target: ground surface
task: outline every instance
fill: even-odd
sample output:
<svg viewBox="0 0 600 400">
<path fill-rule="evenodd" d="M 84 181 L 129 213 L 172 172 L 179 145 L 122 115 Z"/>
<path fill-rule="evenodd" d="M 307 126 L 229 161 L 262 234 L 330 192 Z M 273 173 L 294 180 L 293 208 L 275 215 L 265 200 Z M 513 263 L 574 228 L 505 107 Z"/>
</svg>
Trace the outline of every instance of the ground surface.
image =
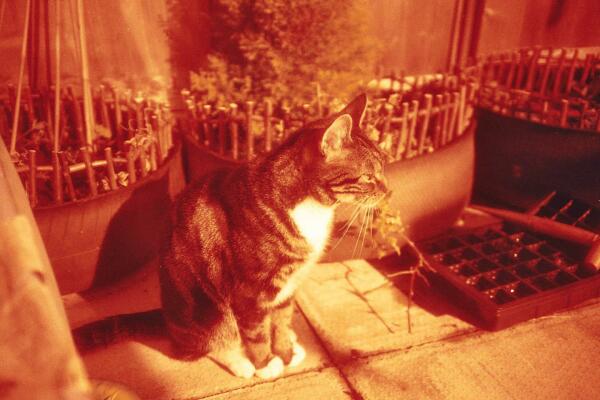
<svg viewBox="0 0 600 400">
<path fill-rule="evenodd" d="M 378 399 L 599 399 L 600 393 L 600 300 L 589 301 L 572 309 L 526 322 L 498 332 L 482 331 L 471 323 L 472 318 L 457 308 L 432 288 L 420 284 L 411 309 L 412 330 L 409 334 L 406 313 L 408 276 L 387 277 L 395 259 L 382 262 L 369 262 L 362 260 L 321 264 L 297 294 L 297 310 L 294 323 L 300 342 L 307 349 L 307 358 L 300 366 L 287 370 L 283 376 L 273 381 L 266 381 L 256 378 L 249 380 L 234 377 L 207 359 L 191 362 L 171 359 L 168 341 L 164 339 L 129 340 L 83 354 L 91 378 L 122 383 L 144 399 Z"/>
</svg>

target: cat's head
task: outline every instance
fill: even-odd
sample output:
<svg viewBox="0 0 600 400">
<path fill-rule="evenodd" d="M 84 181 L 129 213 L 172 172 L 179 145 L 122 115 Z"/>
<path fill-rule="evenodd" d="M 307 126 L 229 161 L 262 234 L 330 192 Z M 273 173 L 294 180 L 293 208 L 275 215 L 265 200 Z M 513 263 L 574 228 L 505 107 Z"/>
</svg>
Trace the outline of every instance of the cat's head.
<svg viewBox="0 0 600 400">
<path fill-rule="evenodd" d="M 361 203 L 367 206 L 374 206 L 388 191 L 387 183 L 384 174 L 385 155 L 362 131 L 360 126 L 365 114 L 367 103 L 367 96 L 362 94 L 349 103 L 343 110 L 324 121 L 321 125 L 319 133 L 319 170 L 320 184 L 336 201 L 346 203 Z"/>
</svg>

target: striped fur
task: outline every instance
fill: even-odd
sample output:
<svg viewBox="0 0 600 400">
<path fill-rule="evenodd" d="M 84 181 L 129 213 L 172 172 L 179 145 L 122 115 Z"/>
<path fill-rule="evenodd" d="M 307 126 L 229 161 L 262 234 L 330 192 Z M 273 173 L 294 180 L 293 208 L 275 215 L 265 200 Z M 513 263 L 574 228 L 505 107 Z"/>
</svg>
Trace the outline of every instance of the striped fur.
<svg viewBox="0 0 600 400">
<path fill-rule="evenodd" d="M 180 197 L 174 206 L 172 230 L 161 252 L 160 282 L 163 311 L 169 334 L 177 348 L 192 356 L 209 355 L 237 375 L 251 376 L 253 365 L 258 376 L 275 376 L 281 372 L 281 363 L 273 361 L 278 357 L 287 365 L 299 351 L 290 324 L 293 306 L 293 293 L 325 250 L 330 233 L 334 210 L 338 203 L 347 201 L 373 203 L 387 191 L 383 174 L 383 155 L 361 132 L 357 123 L 362 118 L 367 100 L 363 94 L 338 114 L 311 124 L 297 132 L 269 154 L 239 167 L 219 170 L 192 184 Z"/>
</svg>

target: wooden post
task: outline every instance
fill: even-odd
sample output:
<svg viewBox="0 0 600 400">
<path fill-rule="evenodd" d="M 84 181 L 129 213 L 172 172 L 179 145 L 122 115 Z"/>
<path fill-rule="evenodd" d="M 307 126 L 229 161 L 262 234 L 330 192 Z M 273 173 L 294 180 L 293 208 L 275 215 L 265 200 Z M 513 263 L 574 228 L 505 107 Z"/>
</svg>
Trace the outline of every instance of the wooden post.
<svg viewBox="0 0 600 400">
<path fill-rule="evenodd" d="M 107 163 L 107 175 L 109 179 L 109 185 L 112 191 L 118 189 L 117 181 L 117 177 L 115 172 L 113 156 L 111 147 L 106 147 L 104 150 L 105 154 L 105 158 Z"/>
<path fill-rule="evenodd" d="M 412 106 L 412 113 L 409 128 L 407 140 L 407 145 L 405 151 L 405 157 L 403 158 L 408 158 L 412 157 L 412 148 L 411 150 L 413 140 L 415 140 L 415 131 L 417 120 L 419 113 L 419 100 L 412 100 L 411 104 Z"/>
<path fill-rule="evenodd" d="M 105 88 L 102 84 L 99 89 L 99 98 L 101 115 L 102 125 L 104 126 L 112 132 L 112 129 L 108 112 L 108 108 L 106 98 L 106 92 Z"/>
<path fill-rule="evenodd" d="M 29 24 L 31 5 L 31 0 L 26 0 L 25 15 L 22 44 L 21 47 L 21 55 L 17 88 L 13 117 L 9 152 L 13 155 L 16 151 L 16 144 L 19 122 L 21 99 L 23 84 L 24 69 L 26 61 L 27 44 L 28 40 Z"/>
<path fill-rule="evenodd" d="M 77 355 L 56 282 L 45 248 L 20 180 L 2 140 L 0 140 L 0 192 L 2 196 L 0 211 L 0 274 L 2 281 L 0 296 L 2 307 L 2 328 L 0 375 L 3 381 L 2 396 L 5 400 L 30 399 L 91 399 L 91 389 L 81 360 Z"/>
<path fill-rule="evenodd" d="M 232 156 L 234 160 L 239 159 L 239 128 L 237 120 L 238 116 L 237 115 L 238 106 L 234 103 L 230 103 L 230 134 L 232 150 Z"/>
<path fill-rule="evenodd" d="M 60 142 L 61 132 L 60 127 L 61 105 L 62 104 L 61 97 L 60 57 L 61 53 L 60 46 L 60 13 L 61 9 L 57 0 L 55 3 L 55 24 L 56 28 L 55 35 L 55 89 L 54 101 L 55 99 L 54 108 L 54 133 L 53 148 L 54 154 L 60 150 Z M 58 201 L 56 196 L 54 200 Z M 60 177 L 60 173 L 56 176 Z M 55 190 L 55 197 L 57 192 Z M 61 202 L 62 200 L 62 194 L 61 196 Z"/>
<path fill-rule="evenodd" d="M 458 92 L 454 92 L 452 95 L 452 110 L 450 120 L 447 142 L 451 142 L 456 134 L 457 124 L 458 115 L 459 101 L 460 96 Z"/>
<path fill-rule="evenodd" d="M 505 83 L 505 87 L 510 88 L 512 87 L 513 82 L 515 73 L 517 56 L 515 52 L 512 52 L 510 58 L 510 66 L 507 77 Z"/>
<path fill-rule="evenodd" d="M 208 148 L 210 148 L 212 141 L 212 135 L 210 121 L 209 122 L 211 111 L 211 106 L 207 104 L 202 106 L 203 113 L 202 116 L 203 139 L 203 144 Z"/>
<path fill-rule="evenodd" d="M 225 107 L 219 107 L 218 112 L 218 148 L 219 154 L 224 155 L 226 151 L 226 120 L 227 116 Z"/>
<path fill-rule="evenodd" d="M 585 121 L 585 116 L 588 110 L 589 104 L 587 101 L 584 101 L 581 112 L 580 117 L 579 123 L 578 125 L 579 129 L 584 129 Z"/>
<path fill-rule="evenodd" d="M 400 134 L 396 150 L 395 157 L 396 160 L 400 160 L 402 159 L 406 149 L 406 144 L 408 129 L 408 116 L 409 106 L 408 102 L 404 102 L 401 104 L 402 112 L 402 120 L 401 125 Z"/>
<path fill-rule="evenodd" d="M 560 92 L 561 88 L 562 80 L 561 80 L 564 67 L 564 65 L 566 54 L 566 49 L 563 48 L 560 54 L 555 76 L 554 75 L 553 94 L 556 96 L 558 96 Z"/>
<path fill-rule="evenodd" d="M 73 112 L 72 116 L 75 124 L 75 128 L 77 136 L 81 143 L 85 143 L 86 140 L 84 134 L 83 122 L 83 118 L 81 113 L 81 109 L 78 101 L 71 86 L 67 87 L 67 92 L 71 101 Z"/>
<path fill-rule="evenodd" d="M 442 136 L 443 114 L 442 110 L 443 100 L 443 94 L 436 94 L 435 99 L 436 112 L 435 123 L 433 130 L 433 144 L 434 148 L 438 148 L 442 141 Z"/>
<path fill-rule="evenodd" d="M 580 78 L 579 84 L 582 86 L 585 84 L 589 75 L 591 68 L 593 56 L 592 54 L 587 54 L 585 60 L 584 66 L 582 74 Z"/>
<path fill-rule="evenodd" d="M 122 121 L 122 113 L 119 93 L 117 89 L 113 88 L 112 87 L 113 101 L 114 118 L 115 124 L 115 128 L 116 140 L 118 148 L 122 150 L 124 139 L 124 129 Z"/>
<path fill-rule="evenodd" d="M 252 122 L 254 103 L 253 101 L 247 101 L 246 104 L 246 157 L 249 161 L 253 158 L 254 154 L 254 134 L 252 128 Z"/>
<path fill-rule="evenodd" d="M 143 178 L 145 178 L 148 174 L 149 170 L 148 165 L 148 155 L 146 154 L 146 150 L 143 145 L 142 145 L 138 147 L 138 152 L 141 176 Z"/>
<path fill-rule="evenodd" d="M 575 49 L 572 57 L 570 67 L 568 73 L 566 85 L 565 89 L 565 93 L 567 96 L 570 94 L 572 86 L 575 71 L 578 58 L 578 49 Z"/>
<path fill-rule="evenodd" d="M 432 100 L 433 98 L 431 94 L 427 93 L 425 96 L 425 114 L 424 114 L 421 126 L 418 143 L 418 153 L 419 155 L 423 153 L 425 149 L 427 133 L 428 131 L 429 123 L 432 107 Z"/>
<path fill-rule="evenodd" d="M 272 145 L 273 137 L 271 120 L 272 116 L 272 104 L 271 100 L 267 99 L 264 105 L 265 109 L 264 110 L 264 114 L 263 118 L 264 122 L 265 147 L 265 151 L 268 152 L 272 150 Z M 320 109 L 320 100 L 318 100 L 320 95 L 320 87 L 317 82 L 317 96 L 318 106 Z"/>
<path fill-rule="evenodd" d="M 53 173 L 52 177 L 53 189 L 53 199 L 55 203 L 60 204 L 63 202 L 63 192 L 61 172 L 60 161 L 59 157 L 58 152 L 54 151 L 52 153 L 52 165 Z"/>
<path fill-rule="evenodd" d="M 541 51 L 542 50 L 538 47 L 534 49 L 532 56 L 530 60 L 525 89 L 525 90 L 530 91 L 532 90 L 535 79 L 539 56 Z"/>
<path fill-rule="evenodd" d="M 466 93 L 466 88 L 464 85 L 460 87 L 459 94 L 458 120 L 457 125 L 457 129 L 456 136 L 458 136 L 462 135 L 464 126 L 464 120 Z"/>
<path fill-rule="evenodd" d="M 539 93 L 543 96 L 545 95 L 551 67 L 552 59 L 552 48 L 548 48 L 548 53 L 546 59 L 546 64 L 545 64 L 542 76 Z"/>
<path fill-rule="evenodd" d="M 37 195 L 37 175 L 36 150 L 28 150 L 29 183 L 28 187 L 29 189 L 29 200 L 32 208 L 36 207 L 38 202 Z"/>
<path fill-rule="evenodd" d="M 137 179 L 135 165 L 136 155 L 135 157 L 136 147 L 132 144 L 127 151 L 126 156 L 128 173 L 129 177 L 129 184 L 132 185 L 136 183 Z"/>
<path fill-rule="evenodd" d="M 562 99 L 561 102 L 560 124 L 561 127 L 567 127 L 567 122 L 569 106 L 569 101 L 566 99 Z"/>
<path fill-rule="evenodd" d="M 72 201 L 76 201 L 77 197 L 76 193 L 70 172 L 68 161 L 64 152 L 60 151 L 58 154 L 61 163 L 63 174 L 67 188 L 67 192 L 71 200 Z"/>
<path fill-rule="evenodd" d="M 94 125 L 93 108 L 90 83 L 87 48 L 85 24 L 83 5 L 83 0 L 77 0 L 77 11 L 79 34 L 79 43 L 81 60 L 82 78 L 83 101 L 83 105 L 85 124 L 85 137 L 87 146 L 93 146 L 93 141 L 95 136 L 94 129 Z"/>
<path fill-rule="evenodd" d="M 94 197 L 98 194 L 97 184 L 95 176 L 95 172 L 93 168 L 90 153 L 87 147 L 82 147 L 81 150 L 83 156 L 83 160 L 85 165 L 86 173 L 88 180 L 88 184 L 90 191 L 91 196 Z"/>
</svg>

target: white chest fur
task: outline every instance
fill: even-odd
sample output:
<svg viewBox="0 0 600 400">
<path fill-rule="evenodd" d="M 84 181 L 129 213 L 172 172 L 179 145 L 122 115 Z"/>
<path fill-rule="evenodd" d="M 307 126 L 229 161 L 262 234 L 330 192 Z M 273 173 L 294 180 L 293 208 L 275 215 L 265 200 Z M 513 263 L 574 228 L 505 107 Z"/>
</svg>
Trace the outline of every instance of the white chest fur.
<svg viewBox="0 0 600 400">
<path fill-rule="evenodd" d="M 310 197 L 308 197 L 292 209 L 289 214 L 301 234 L 310 246 L 311 250 L 304 265 L 300 266 L 288 279 L 287 283 L 276 296 L 275 303 L 279 303 L 291 296 L 300 283 L 309 272 L 311 266 L 315 264 L 321 256 L 329 238 L 334 214 L 334 206 L 327 206 L 322 204 Z"/>
<path fill-rule="evenodd" d="M 291 210 L 290 215 L 301 234 L 312 248 L 311 257 L 316 261 L 321 255 L 327 243 L 330 233 L 334 212 L 334 207 L 324 205 L 310 197 L 308 197 Z"/>
</svg>

